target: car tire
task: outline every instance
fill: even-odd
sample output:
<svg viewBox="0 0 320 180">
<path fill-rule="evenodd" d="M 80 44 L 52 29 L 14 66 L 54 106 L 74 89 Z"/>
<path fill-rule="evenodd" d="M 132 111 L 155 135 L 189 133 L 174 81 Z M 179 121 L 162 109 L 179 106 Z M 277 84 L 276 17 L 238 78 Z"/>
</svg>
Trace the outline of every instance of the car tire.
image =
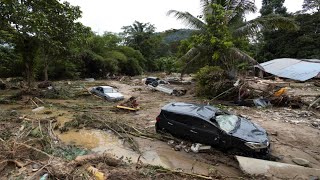
<svg viewBox="0 0 320 180">
<path fill-rule="evenodd" d="M 155 127 L 156 133 L 161 134 L 165 134 L 169 132 L 164 128 L 160 128 L 158 124 L 156 123 Z"/>
</svg>

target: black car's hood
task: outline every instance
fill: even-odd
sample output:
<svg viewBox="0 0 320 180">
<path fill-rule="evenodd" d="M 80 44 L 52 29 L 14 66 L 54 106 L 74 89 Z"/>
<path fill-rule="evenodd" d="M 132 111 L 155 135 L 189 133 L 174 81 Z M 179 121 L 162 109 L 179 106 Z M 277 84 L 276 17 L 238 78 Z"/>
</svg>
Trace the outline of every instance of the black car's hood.
<svg viewBox="0 0 320 180">
<path fill-rule="evenodd" d="M 233 131 L 231 135 L 238 138 L 242 139 L 248 142 L 250 142 L 265 143 L 267 140 L 268 142 L 268 137 L 266 131 L 261 127 L 259 125 L 255 124 L 248 120 L 244 118 L 239 118 L 239 126 Z"/>
</svg>

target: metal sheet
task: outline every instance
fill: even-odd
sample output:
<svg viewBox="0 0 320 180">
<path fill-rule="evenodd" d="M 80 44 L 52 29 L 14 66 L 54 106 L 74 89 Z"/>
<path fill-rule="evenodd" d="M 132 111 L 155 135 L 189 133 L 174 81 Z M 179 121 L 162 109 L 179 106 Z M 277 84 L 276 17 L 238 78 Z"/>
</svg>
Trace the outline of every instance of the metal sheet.
<svg viewBox="0 0 320 180">
<path fill-rule="evenodd" d="M 302 60 L 286 58 L 281 58 L 283 59 L 277 59 L 260 64 L 264 70 L 264 71 L 277 76 L 291 79 L 295 80 L 304 81 L 311 79 L 318 76 L 320 72 L 320 60 Z"/>
</svg>

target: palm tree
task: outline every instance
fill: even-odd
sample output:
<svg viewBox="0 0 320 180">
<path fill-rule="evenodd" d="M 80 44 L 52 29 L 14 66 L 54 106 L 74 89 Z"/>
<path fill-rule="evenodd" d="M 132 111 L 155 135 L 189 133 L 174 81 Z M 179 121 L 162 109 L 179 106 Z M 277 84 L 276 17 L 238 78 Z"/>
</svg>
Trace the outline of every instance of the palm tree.
<svg viewBox="0 0 320 180">
<path fill-rule="evenodd" d="M 189 27 L 197 30 L 199 34 L 208 32 L 208 27 L 212 26 L 208 20 L 209 17 L 217 11 L 212 5 L 219 5 L 224 11 L 223 15 L 224 15 L 223 19 L 220 23 L 228 27 L 228 30 L 232 37 L 244 37 L 247 35 L 252 35 L 264 29 L 296 29 L 297 27 L 292 20 L 275 14 L 258 18 L 245 22 L 245 15 L 249 13 L 253 13 L 257 11 L 254 0 L 200 0 L 202 11 L 202 15 L 195 17 L 188 12 L 182 12 L 174 10 L 170 10 L 167 14 L 172 15 L 185 23 Z M 224 51 L 219 59 L 219 63 L 224 65 L 224 68 L 230 71 L 234 71 L 235 69 L 234 64 L 238 61 L 245 61 L 254 64 L 259 64 L 254 59 L 244 52 L 233 46 Z M 204 58 L 207 52 L 202 50 L 207 48 L 205 44 L 199 44 L 191 48 L 186 54 L 181 57 L 181 60 L 187 61 L 181 73 L 181 79 L 190 64 Z M 215 29 L 214 31 L 219 29 Z"/>
</svg>

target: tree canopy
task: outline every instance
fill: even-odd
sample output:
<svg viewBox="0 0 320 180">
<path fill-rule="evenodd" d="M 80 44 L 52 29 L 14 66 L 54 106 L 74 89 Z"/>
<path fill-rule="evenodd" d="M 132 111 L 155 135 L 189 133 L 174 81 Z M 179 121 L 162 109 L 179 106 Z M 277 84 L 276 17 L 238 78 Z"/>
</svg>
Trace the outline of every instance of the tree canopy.
<svg viewBox="0 0 320 180">
<path fill-rule="evenodd" d="M 57 0 L 41 0 L 37 1 L 29 0 L 8 0 L 0 2 L 0 16 L 2 17 L 0 21 L 0 30 L 1 36 L 6 42 L 10 42 L 14 44 L 18 53 L 20 53 L 26 68 L 26 77 L 30 86 L 34 78 L 35 58 L 41 45 L 46 44 L 52 49 L 63 48 L 64 41 L 70 37 L 74 31 L 74 30 L 77 25 L 76 20 L 81 17 L 81 12 L 79 8 L 80 7 L 72 6 L 67 2 L 61 3 Z"/>
</svg>

